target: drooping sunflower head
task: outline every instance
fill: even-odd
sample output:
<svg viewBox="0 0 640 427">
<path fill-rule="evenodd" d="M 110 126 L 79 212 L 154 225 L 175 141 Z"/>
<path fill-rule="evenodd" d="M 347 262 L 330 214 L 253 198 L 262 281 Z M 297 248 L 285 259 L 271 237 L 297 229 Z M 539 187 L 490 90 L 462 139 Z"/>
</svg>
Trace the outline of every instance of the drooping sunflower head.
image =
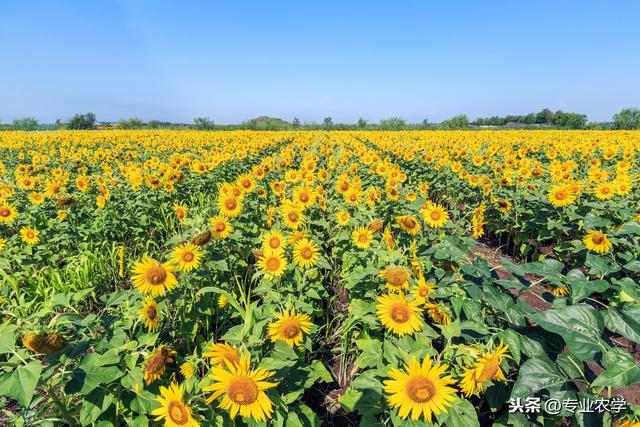
<svg viewBox="0 0 640 427">
<path fill-rule="evenodd" d="M 507 381 L 501 368 L 502 361 L 506 358 L 511 358 L 508 354 L 508 346 L 501 341 L 499 345 L 492 351 L 486 351 L 476 357 L 476 360 L 470 365 L 466 367 L 462 375 L 460 382 L 461 391 L 468 397 L 477 394 L 483 390 L 485 384 L 489 381 Z"/>
<path fill-rule="evenodd" d="M 299 345 L 303 339 L 303 333 L 308 334 L 313 326 L 313 324 L 307 314 L 301 313 L 296 314 L 295 309 L 287 310 L 282 314 L 275 314 L 276 321 L 270 323 L 268 327 L 268 334 L 272 341 L 276 341 L 281 340 L 287 343 L 291 347 Z"/>
<path fill-rule="evenodd" d="M 132 279 L 133 284 L 142 294 L 150 294 L 153 296 L 164 296 L 166 292 L 174 289 L 177 285 L 177 280 L 173 273 L 174 267 L 172 263 L 161 263 L 151 258 L 147 257 L 141 261 L 136 263 L 133 267 L 132 271 L 134 275 Z"/>
<path fill-rule="evenodd" d="M 609 252 L 612 248 L 612 244 L 605 233 L 593 229 L 589 229 L 587 233 L 583 239 L 583 243 L 588 250 L 594 252 L 602 254 Z"/>
<path fill-rule="evenodd" d="M 257 263 L 258 267 L 259 268 L 266 273 L 269 278 L 275 278 L 279 277 L 283 275 L 287 265 L 287 260 L 282 252 L 265 252 L 259 259 Z"/>
<path fill-rule="evenodd" d="M 179 222 L 183 223 L 186 219 L 188 210 L 188 207 L 182 204 L 176 204 L 175 203 L 174 208 L 175 215 Z"/>
<path fill-rule="evenodd" d="M 154 350 L 144 363 L 143 372 L 144 370 L 144 377 L 146 384 L 150 384 L 161 377 L 166 370 L 166 366 L 173 361 L 172 356 L 176 354 L 176 352 L 162 344 Z"/>
<path fill-rule="evenodd" d="M 403 420 L 411 416 L 411 420 L 417 420 L 422 417 L 429 422 L 432 420 L 433 415 L 438 415 L 446 412 L 456 399 L 455 390 L 451 385 L 456 382 L 451 376 L 443 375 L 448 368 L 447 364 L 432 364 L 431 360 L 427 357 L 421 364 L 416 358 L 412 358 L 410 362 L 406 363 L 403 370 L 391 369 L 388 373 L 389 379 L 384 381 L 384 391 L 388 394 L 387 401 L 394 408 L 398 408 L 398 414 Z"/>
<path fill-rule="evenodd" d="M 408 283 L 410 276 L 410 271 L 406 268 L 402 266 L 393 266 L 379 273 L 379 276 L 386 280 L 386 288 L 391 292 L 400 292 L 408 288 Z"/>
<path fill-rule="evenodd" d="M 434 322 L 441 325 L 449 325 L 451 322 L 451 318 L 445 309 L 441 306 L 437 304 L 433 303 L 425 303 L 425 307 L 427 310 L 427 312 Z"/>
<path fill-rule="evenodd" d="M 404 231 L 411 235 L 417 234 L 421 229 L 420 223 L 417 218 L 410 215 L 406 215 L 404 216 L 400 216 L 396 217 L 396 221 Z"/>
<path fill-rule="evenodd" d="M 384 326 L 392 332 L 398 335 L 412 334 L 423 328 L 424 323 L 420 315 L 421 309 L 418 302 L 414 301 L 407 301 L 403 294 L 390 294 L 378 297 L 378 303 L 376 306 L 376 311 L 379 319 Z"/>
<path fill-rule="evenodd" d="M 212 365 L 222 367 L 226 367 L 228 364 L 232 366 L 239 363 L 241 355 L 238 349 L 224 342 L 225 343 L 215 343 L 208 345 L 206 351 L 202 353 L 203 356 L 209 358 Z"/>
<path fill-rule="evenodd" d="M 159 310 L 158 305 L 155 301 L 151 296 L 146 296 L 143 303 L 143 308 L 139 312 L 140 318 L 147 328 L 149 332 L 157 332 L 159 325 Z"/>
</svg>

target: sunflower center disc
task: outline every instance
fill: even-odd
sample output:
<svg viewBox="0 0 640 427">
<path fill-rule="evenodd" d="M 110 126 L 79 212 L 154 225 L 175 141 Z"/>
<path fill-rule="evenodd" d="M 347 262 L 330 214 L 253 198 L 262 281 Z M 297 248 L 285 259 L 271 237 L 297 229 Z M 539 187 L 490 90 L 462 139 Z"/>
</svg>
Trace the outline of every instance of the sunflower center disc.
<svg viewBox="0 0 640 427">
<path fill-rule="evenodd" d="M 432 220 L 436 221 L 440 219 L 440 213 L 436 211 L 432 211 L 434 212 L 431 212 L 430 216 Z"/>
<path fill-rule="evenodd" d="M 303 259 L 309 259 L 312 257 L 313 253 L 313 252 L 310 247 L 303 247 L 300 253 Z"/>
<path fill-rule="evenodd" d="M 404 323 L 408 321 L 409 317 L 409 310 L 407 306 L 403 304 L 396 304 L 391 307 L 391 317 L 395 322 L 400 323 Z"/>
<path fill-rule="evenodd" d="M 146 274 L 147 279 L 151 284 L 156 285 L 162 284 L 166 280 L 167 274 L 165 270 L 162 267 L 156 266 L 149 269 Z"/>
<path fill-rule="evenodd" d="M 0 208 L 0 216 L 3 217 L 9 217 L 11 213 L 9 209 L 7 208 Z"/>
<path fill-rule="evenodd" d="M 277 271 L 280 267 L 280 262 L 277 258 L 273 257 L 267 260 L 266 265 L 268 271 Z"/>
<path fill-rule="evenodd" d="M 594 244 L 599 245 L 603 243 L 605 237 L 598 235 L 592 237 L 592 240 Z"/>
<path fill-rule="evenodd" d="M 171 401 L 169 405 L 168 412 L 170 417 L 172 421 L 179 425 L 187 424 L 188 419 L 188 414 L 186 409 L 184 405 L 179 402 L 175 401 Z"/>
<path fill-rule="evenodd" d="M 296 337 L 300 332 L 300 326 L 295 322 L 292 321 L 287 323 L 282 327 L 282 334 L 288 338 L 288 339 L 292 339 Z"/>
<path fill-rule="evenodd" d="M 279 238 L 274 236 L 269 241 L 269 246 L 274 249 L 278 248 L 280 245 L 280 240 Z"/>
<path fill-rule="evenodd" d="M 416 377 L 409 380 L 406 385 L 406 392 L 408 396 L 412 401 L 420 403 L 425 403 L 432 399 L 435 394 L 435 387 L 432 381 L 428 378 L 419 376 L 421 377 Z"/>
<path fill-rule="evenodd" d="M 414 228 L 416 225 L 416 221 L 412 218 L 408 217 L 404 219 L 404 224 L 409 228 Z"/>
<path fill-rule="evenodd" d="M 490 358 L 485 364 L 480 374 L 477 378 L 477 382 L 484 382 L 489 380 L 495 376 L 498 371 L 498 361 L 494 358 Z"/>
<path fill-rule="evenodd" d="M 225 207 L 230 210 L 232 210 L 236 208 L 237 207 L 237 203 L 235 199 L 231 198 L 228 198 L 225 203 Z"/>
<path fill-rule="evenodd" d="M 251 404 L 257 400 L 258 392 L 258 388 L 253 380 L 246 377 L 237 377 L 232 379 L 229 385 L 228 384 L 227 394 L 231 400 L 238 404 L 248 405 Z"/>
</svg>

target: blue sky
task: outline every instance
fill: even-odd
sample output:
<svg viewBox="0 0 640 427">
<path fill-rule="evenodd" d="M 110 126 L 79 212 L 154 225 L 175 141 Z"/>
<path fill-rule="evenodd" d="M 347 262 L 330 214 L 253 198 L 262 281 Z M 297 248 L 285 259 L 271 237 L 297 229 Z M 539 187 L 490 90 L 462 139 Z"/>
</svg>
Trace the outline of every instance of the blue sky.
<svg viewBox="0 0 640 427">
<path fill-rule="evenodd" d="M 350 1 L 144 1 L 138 0 L 50 1 L 4 0 L 0 6 L 0 121 L 7 123 L 17 117 L 33 116 L 43 121 L 65 120 L 75 113 L 93 111 L 103 122 L 133 117 L 190 123 L 195 116 L 208 116 L 217 123 L 233 123 L 261 115 L 320 122 L 329 115 L 337 122 L 355 122 L 360 116 L 373 122 L 396 115 L 414 123 L 427 119 L 436 122 L 461 112 L 473 117 L 537 111 L 545 107 L 586 113 L 591 120 L 607 120 L 623 107 L 640 107 L 640 2 L 634 1 Z"/>
</svg>

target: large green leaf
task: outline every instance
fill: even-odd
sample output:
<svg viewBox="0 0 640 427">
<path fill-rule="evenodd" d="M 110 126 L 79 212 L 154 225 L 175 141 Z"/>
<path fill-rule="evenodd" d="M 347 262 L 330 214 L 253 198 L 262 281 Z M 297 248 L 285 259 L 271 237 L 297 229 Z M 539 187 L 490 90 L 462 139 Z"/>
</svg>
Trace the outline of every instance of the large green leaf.
<svg viewBox="0 0 640 427">
<path fill-rule="evenodd" d="M 613 349 L 608 352 L 605 358 L 607 369 L 600 374 L 592 383 L 592 387 L 612 386 L 619 387 L 625 387 L 640 381 L 640 366 L 632 356 L 620 349 Z"/>
<path fill-rule="evenodd" d="M 558 370 L 555 364 L 547 356 L 539 356 L 528 360 L 521 365 L 518 374 L 518 378 L 513 387 L 511 395 L 512 398 L 524 398 L 533 396 L 542 389 L 553 390 L 559 389 L 567 380 Z"/>
<path fill-rule="evenodd" d="M 608 308 L 604 314 L 604 320 L 606 328 L 625 337 L 626 338 L 637 343 L 640 343 L 640 329 L 636 328 L 637 325 L 632 325 L 621 315 L 613 308 Z"/>
<path fill-rule="evenodd" d="M 601 348 L 601 337 L 603 330 L 603 322 L 601 316 L 594 308 L 584 305 L 577 305 L 547 310 L 541 313 L 529 314 L 529 318 L 537 323 L 545 330 L 556 333 L 562 337 L 571 351 L 582 360 L 593 360 L 596 354 Z"/>
<path fill-rule="evenodd" d="M 23 407 L 28 407 L 31 401 L 42 372 L 42 363 L 37 360 L 33 360 L 25 365 L 21 365 L 11 372 L 6 372 L 0 376 L 0 395 L 8 396 L 18 401 Z"/>
<path fill-rule="evenodd" d="M 475 409 L 471 402 L 465 399 L 460 399 L 447 411 L 448 416 L 445 424 L 450 427 L 478 427 L 480 426 Z"/>
<path fill-rule="evenodd" d="M 356 365 L 361 368 L 374 367 L 381 361 L 381 357 L 383 350 L 381 341 L 368 338 L 365 338 L 356 340 L 356 345 L 362 352 L 356 360 Z"/>
</svg>

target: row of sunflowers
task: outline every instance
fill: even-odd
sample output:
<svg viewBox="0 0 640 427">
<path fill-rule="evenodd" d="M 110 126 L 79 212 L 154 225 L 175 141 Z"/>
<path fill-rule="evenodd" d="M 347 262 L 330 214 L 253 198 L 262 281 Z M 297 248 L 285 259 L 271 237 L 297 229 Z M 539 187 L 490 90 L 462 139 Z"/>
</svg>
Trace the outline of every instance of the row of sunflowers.
<svg viewBox="0 0 640 427">
<path fill-rule="evenodd" d="M 210 132 L 183 131 L 0 132 L 0 402 L 3 422 L 9 425 L 149 426 L 308 425 L 603 425 L 632 426 L 640 417 L 640 288 L 639 132 L 616 131 Z M 547 402 L 580 402 L 580 408 L 565 404 L 557 410 Z M 593 411 L 584 401 L 607 409 Z"/>
</svg>

